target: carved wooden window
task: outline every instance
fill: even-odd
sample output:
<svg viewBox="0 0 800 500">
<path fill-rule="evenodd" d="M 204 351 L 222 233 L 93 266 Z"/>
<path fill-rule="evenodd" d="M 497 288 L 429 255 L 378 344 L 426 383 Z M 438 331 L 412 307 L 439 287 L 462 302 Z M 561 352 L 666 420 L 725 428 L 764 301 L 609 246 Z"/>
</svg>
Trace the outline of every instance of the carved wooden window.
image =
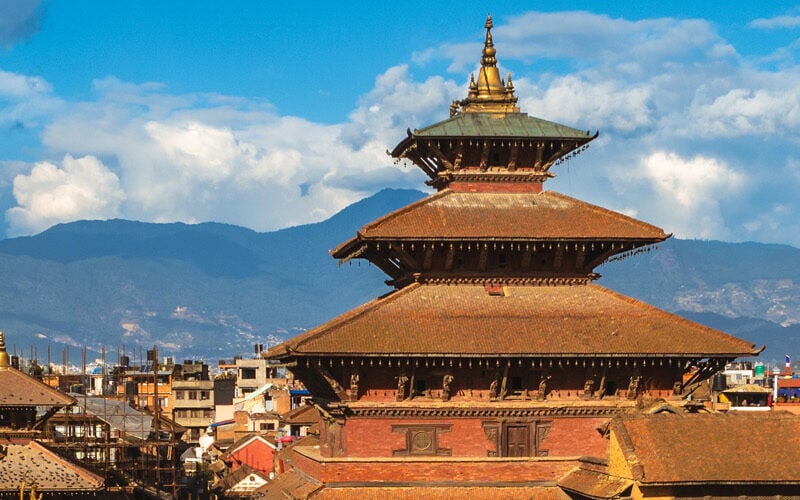
<svg viewBox="0 0 800 500">
<path fill-rule="evenodd" d="M 403 449 L 393 450 L 393 456 L 451 456 L 451 449 L 438 447 L 438 435 L 445 432 L 450 432 L 452 424 L 395 424 L 392 427 L 392 432 L 396 432 L 405 433 L 406 440 L 406 447 Z"/>
</svg>

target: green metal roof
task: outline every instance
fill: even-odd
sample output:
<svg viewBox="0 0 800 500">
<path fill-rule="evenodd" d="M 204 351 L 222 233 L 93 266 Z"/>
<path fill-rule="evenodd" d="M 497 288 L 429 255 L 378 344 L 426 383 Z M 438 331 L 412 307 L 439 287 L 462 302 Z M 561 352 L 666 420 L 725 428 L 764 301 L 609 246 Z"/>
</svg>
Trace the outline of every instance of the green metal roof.
<svg viewBox="0 0 800 500">
<path fill-rule="evenodd" d="M 525 113 L 510 113 L 506 114 L 469 112 L 459 114 L 446 120 L 416 131 L 414 135 L 419 137 L 487 137 L 528 138 L 544 138 L 585 140 L 592 137 L 590 131 L 584 131 L 538 118 L 529 116 Z"/>
</svg>

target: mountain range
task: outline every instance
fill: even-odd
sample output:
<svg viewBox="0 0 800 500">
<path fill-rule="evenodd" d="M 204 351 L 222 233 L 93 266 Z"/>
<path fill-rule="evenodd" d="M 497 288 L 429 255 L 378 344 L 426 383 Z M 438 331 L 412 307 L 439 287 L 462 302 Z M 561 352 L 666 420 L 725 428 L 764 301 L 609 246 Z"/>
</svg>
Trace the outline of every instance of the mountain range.
<svg viewBox="0 0 800 500">
<path fill-rule="evenodd" d="M 391 290 L 383 281 L 388 278 L 372 264 L 355 261 L 341 267 L 328 251 L 355 235 L 364 224 L 426 195 L 415 190 L 385 190 L 348 207 L 323 222 L 263 233 L 226 224 L 157 224 L 121 220 L 72 222 L 58 225 L 34 236 L 0 240 L 0 325 L 10 349 L 43 362 L 49 347 L 53 362 L 60 362 L 66 352 L 75 363 L 78 350 L 86 347 L 89 359 L 96 357 L 104 346 L 110 362 L 117 352 L 134 357 L 158 344 L 159 353 L 177 358 L 215 360 L 252 352 L 254 344 L 271 344 L 301 332 Z M 768 362 L 783 361 L 783 354 L 800 355 L 800 249 L 789 246 L 672 239 L 652 251 L 602 266 L 600 284 L 767 347 L 759 358 Z"/>
</svg>

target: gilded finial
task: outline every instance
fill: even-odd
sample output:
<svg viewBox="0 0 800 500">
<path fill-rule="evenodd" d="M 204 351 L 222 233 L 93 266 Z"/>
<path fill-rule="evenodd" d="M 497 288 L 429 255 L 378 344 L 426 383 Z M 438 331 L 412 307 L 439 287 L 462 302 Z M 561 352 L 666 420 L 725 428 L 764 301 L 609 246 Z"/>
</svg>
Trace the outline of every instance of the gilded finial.
<svg viewBox="0 0 800 500">
<path fill-rule="evenodd" d="M 492 32 L 493 22 L 491 15 L 487 14 L 485 25 L 486 32 L 484 45 L 481 58 L 481 66 L 476 77 L 471 73 L 467 98 L 459 102 L 459 107 L 454 111 L 451 107 L 451 116 L 461 112 L 519 113 L 519 109 L 516 105 L 517 99 L 514 95 L 514 88 L 509 74 L 508 83 L 504 82 L 497 66 L 496 50 L 493 44 Z"/>
<path fill-rule="evenodd" d="M 3 332 L 0 330 L 0 370 L 4 369 L 8 369 L 10 366 L 10 359 L 7 351 Z"/>
<path fill-rule="evenodd" d="M 493 26 L 491 15 L 487 15 L 487 19 L 485 24 L 486 32 L 486 37 L 483 51 L 482 64 L 485 67 L 495 67 L 497 62 L 496 57 L 496 50 L 493 45 L 491 30 Z"/>
</svg>

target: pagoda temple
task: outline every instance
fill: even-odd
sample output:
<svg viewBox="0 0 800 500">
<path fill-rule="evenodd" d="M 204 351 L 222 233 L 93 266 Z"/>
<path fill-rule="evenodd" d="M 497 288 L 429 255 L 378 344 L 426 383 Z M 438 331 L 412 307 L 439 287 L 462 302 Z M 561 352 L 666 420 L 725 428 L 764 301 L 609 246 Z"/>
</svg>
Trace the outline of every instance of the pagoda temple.
<svg viewBox="0 0 800 500">
<path fill-rule="evenodd" d="M 6 349 L 4 333 L 0 331 L 0 497 L 14 497 L 31 499 L 72 497 L 81 498 L 112 498 L 105 489 L 103 478 L 63 457 L 37 439 L 41 436 L 43 427 L 48 419 L 61 409 L 77 403 L 72 397 L 58 391 L 16 369 Z"/>
<path fill-rule="evenodd" d="M 543 494 L 550 498 L 568 498 L 558 480 L 570 477 L 569 491 L 576 496 L 575 478 L 599 473 L 609 459 L 609 421 L 622 415 L 661 411 L 684 413 L 692 390 L 735 358 L 754 354 L 754 345 L 594 284 L 598 265 L 650 249 L 671 236 L 661 228 L 544 188 L 554 166 L 584 151 L 599 134 L 532 117 L 520 110 L 511 77 L 501 78 L 492 37 L 492 19 L 488 16 L 480 69 L 470 80 L 467 97 L 450 105 L 450 119 L 408 133 L 390 153 L 397 161 L 409 160 L 426 174 L 435 193 L 370 223 L 331 252 L 340 262 L 363 258 L 383 270 L 393 291 L 269 350 L 267 357 L 286 364 L 311 392 L 324 420 L 317 444 L 295 446 L 288 461 L 306 481 L 338 498 L 392 488 L 397 497 L 438 490 L 452 498 L 490 494 L 494 498 L 517 498 Z M 617 481 L 609 497 L 630 491 L 633 478 Z"/>
</svg>

